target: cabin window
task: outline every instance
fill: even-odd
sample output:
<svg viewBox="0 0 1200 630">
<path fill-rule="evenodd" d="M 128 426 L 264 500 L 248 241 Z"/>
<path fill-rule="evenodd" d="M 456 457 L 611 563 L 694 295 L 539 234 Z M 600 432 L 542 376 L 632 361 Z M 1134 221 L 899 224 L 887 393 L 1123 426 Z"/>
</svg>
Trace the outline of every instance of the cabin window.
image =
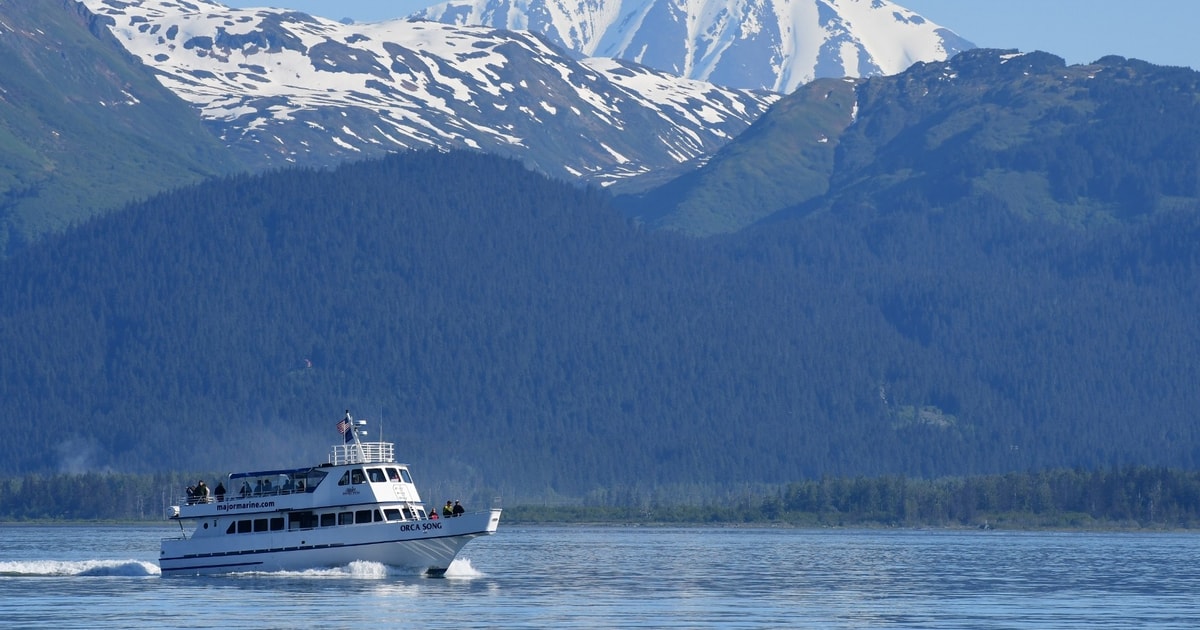
<svg viewBox="0 0 1200 630">
<path fill-rule="evenodd" d="M 336 525 L 336 514 L 332 513 L 326 513 L 320 515 L 320 527 L 328 527 Z"/>
<path fill-rule="evenodd" d="M 311 512 L 306 511 L 304 512 L 297 512 L 289 514 L 289 528 L 293 530 L 298 529 L 309 529 L 315 527 L 317 523 L 317 517 Z"/>
<path fill-rule="evenodd" d="M 350 525 L 354 523 L 353 512 L 344 512 L 338 514 L 338 525 Z"/>
<path fill-rule="evenodd" d="M 350 484 L 350 471 L 345 471 L 342 476 L 338 483 L 339 486 L 344 486 Z"/>
<path fill-rule="evenodd" d="M 230 522 L 229 526 L 226 531 L 226 534 L 234 534 L 236 531 L 236 522 Z"/>
<path fill-rule="evenodd" d="M 275 517 L 270 519 L 270 531 L 282 531 L 284 528 L 284 519 L 281 517 Z"/>
<path fill-rule="evenodd" d="M 367 470 L 368 475 L 372 483 L 384 483 L 386 480 L 383 470 L 378 468 L 373 468 Z"/>
<path fill-rule="evenodd" d="M 254 531 L 257 532 L 263 532 L 269 530 L 268 519 L 262 518 L 264 519 L 255 519 L 253 523 Z"/>
<path fill-rule="evenodd" d="M 306 480 L 299 480 L 297 487 L 297 492 L 311 492 L 320 484 L 327 475 L 326 471 L 314 470 L 310 470 L 306 476 Z"/>
<path fill-rule="evenodd" d="M 353 484 L 362 484 L 366 482 L 364 472 L 360 469 L 356 469 L 351 471 L 351 480 Z"/>
<path fill-rule="evenodd" d="M 250 533 L 252 529 L 252 522 L 249 520 L 242 520 L 237 522 L 237 529 L 238 533 Z"/>
<path fill-rule="evenodd" d="M 404 468 L 401 468 L 400 471 L 404 481 L 407 483 L 413 483 L 410 475 L 408 470 Z"/>
<path fill-rule="evenodd" d="M 408 507 L 404 507 L 403 510 L 404 517 L 409 520 L 413 519 L 413 514 L 410 508 Z"/>
<path fill-rule="evenodd" d="M 390 521 L 397 521 L 404 520 L 401 516 L 400 510 L 393 508 L 386 508 L 384 511 L 386 518 Z"/>
<path fill-rule="evenodd" d="M 388 479 L 392 482 L 400 482 L 400 477 L 396 468 L 387 468 Z"/>
<path fill-rule="evenodd" d="M 360 510 L 355 513 L 355 522 L 360 524 L 372 522 L 372 510 Z"/>
</svg>

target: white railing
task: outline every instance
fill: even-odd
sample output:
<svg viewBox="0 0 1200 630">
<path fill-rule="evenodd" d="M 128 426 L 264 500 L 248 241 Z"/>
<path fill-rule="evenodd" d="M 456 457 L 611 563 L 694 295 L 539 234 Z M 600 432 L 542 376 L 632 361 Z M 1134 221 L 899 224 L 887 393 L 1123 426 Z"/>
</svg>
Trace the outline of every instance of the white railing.
<svg viewBox="0 0 1200 630">
<path fill-rule="evenodd" d="M 389 442 L 360 442 L 341 445 L 334 445 L 329 457 L 329 462 L 334 465 L 380 463 L 394 463 L 394 444 Z"/>
</svg>

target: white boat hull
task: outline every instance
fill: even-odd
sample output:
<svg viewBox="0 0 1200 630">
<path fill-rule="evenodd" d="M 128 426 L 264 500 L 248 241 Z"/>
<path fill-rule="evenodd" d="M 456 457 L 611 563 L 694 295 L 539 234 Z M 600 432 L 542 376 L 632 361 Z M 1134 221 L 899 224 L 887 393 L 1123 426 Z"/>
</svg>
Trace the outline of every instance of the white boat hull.
<svg viewBox="0 0 1200 630">
<path fill-rule="evenodd" d="M 498 526 L 501 510 L 495 509 L 486 512 L 469 513 L 458 517 L 429 520 L 375 523 L 334 527 L 235 535 L 195 535 L 190 538 L 163 539 L 159 563 L 163 576 L 193 575 L 244 572 L 302 571 L 308 569 L 345 566 L 356 561 L 369 561 L 435 575 L 443 574 L 463 546 L 473 538 L 494 533 Z"/>
</svg>

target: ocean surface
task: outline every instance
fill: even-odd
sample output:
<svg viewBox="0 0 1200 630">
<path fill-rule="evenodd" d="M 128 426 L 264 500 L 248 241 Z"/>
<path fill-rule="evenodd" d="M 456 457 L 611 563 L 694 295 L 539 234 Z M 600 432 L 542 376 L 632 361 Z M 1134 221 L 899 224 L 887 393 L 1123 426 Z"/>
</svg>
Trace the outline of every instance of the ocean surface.
<svg viewBox="0 0 1200 630">
<path fill-rule="evenodd" d="M 159 540 L 178 531 L 158 526 L 0 526 L 0 620 L 5 628 L 308 628 L 401 627 L 424 628 L 1040 628 L 1199 628 L 1200 616 L 1200 533 L 1045 533 L 925 530 L 822 530 L 754 528 L 556 527 L 506 526 L 503 520 L 498 534 L 470 542 L 444 578 L 430 578 L 369 563 L 297 573 L 161 579 L 156 563 Z"/>
</svg>

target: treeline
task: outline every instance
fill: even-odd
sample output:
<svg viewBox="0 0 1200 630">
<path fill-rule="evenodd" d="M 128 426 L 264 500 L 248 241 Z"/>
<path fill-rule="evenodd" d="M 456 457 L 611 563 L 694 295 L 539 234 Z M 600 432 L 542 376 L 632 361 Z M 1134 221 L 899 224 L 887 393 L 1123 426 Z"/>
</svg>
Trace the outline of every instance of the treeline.
<svg viewBox="0 0 1200 630">
<path fill-rule="evenodd" d="M 731 491 L 721 498 L 692 499 L 668 489 L 622 487 L 592 492 L 582 501 L 545 504 L 524 503 L 506 506 L 505 521 L 521 523 L 747 523 L 758 524 L 785 523 L 800 526 L 996 527 L 1005 528 L 1055 527 L 1072 528 L 1200 528 L 1200 472 L 1145 467 L 1093 470 L 1070 469 L 931 479 L 887 475 L 875 477 L 827 477 L 790 483 L 777 488 Z M 194 481 L 192 477 L 89 473 L 83 474 L 30 475 L 0 479 L 0 521 L 63 520 L 163 521 L 167 505 L 178 504 L 185 486 Z"/>
<path fill-rule="evenodd" d="M 1200 472 L 1144 467 L 1095 470 L 1066 469 L 926 480 L 897 476 L 824 478 L 791 483 L 770 493 L 747 491 L 697 503 L 679 503 L 678 498 L 660 491 L 604 493 L 605 500 L 593 500 L 577 505 L 521 505 L 507 511 L 506 518 L 520 522 L 551 523 L 592 522 L 789 524 L 799 526 L 973 527 L 990 528 L 1200 528 Z M 633 499 L 628 503 L 613 503 L 612 498 Z"/>
<path fill-rule="evenodd" d="M 0 520 L 9 521 L 54 520 L 105 520 L 124 521 L 161 520 L 165 518 L 167 505 L 178 505 L 188 486 L 195 484 L 197 477 L 178 474 L 162 474 L 144 475 L 90 472 L 74 474 L 65 473 L 45 475 L 33 474 L 20 476 L 0 477 Z"/>
</svg>

